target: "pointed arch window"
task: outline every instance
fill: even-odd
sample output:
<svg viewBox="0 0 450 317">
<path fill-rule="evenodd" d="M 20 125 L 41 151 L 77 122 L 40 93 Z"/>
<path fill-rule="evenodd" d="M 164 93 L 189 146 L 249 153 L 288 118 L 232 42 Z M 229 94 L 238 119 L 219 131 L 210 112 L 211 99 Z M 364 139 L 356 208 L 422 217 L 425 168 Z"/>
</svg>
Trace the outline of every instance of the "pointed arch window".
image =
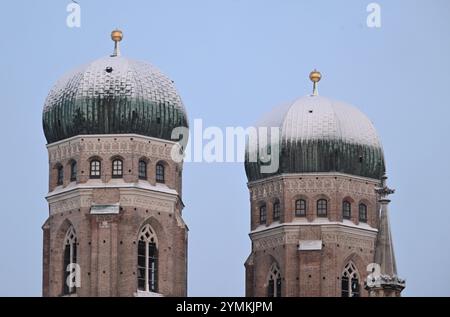
<svg viewBox="0 0 450 317">
<path fill-rule="evenodd" d="M 164 183 L 165 181 L 165 168 L 163 164 L 162 163 L 158 163 L 156 166 L 156 181 L 160 183 Z"/>
<path fill-rule="evenodd" d="M 362 203 L 360 204 L 359 205 L 359 221 L 365 223 L 366 223 L 368 219 L 367 210 L 367 205 L 366 205 Z"/>
<path fill-rule="evenodd" d="M 139 179 L 146 180 L 147 180 L 147 165 L 146 161 L 142 160 L 139 160 L 138 169 L 138 173 Z"/>
<path fill-rule="evenodd" d="M 350 202 L 345 200 L 344 202 L 343 200 L 342 211 L 343 219 L 351 219 L 351 204 Z"/>
<path fill-rule="evenodd" d="M 327 217 L 327 200 L 325 199 L 319 199 L 317 202 L 317 216 L 320 217 Z"/>
<path fill-rule="evenodd" d="M 70 226 L 66 234 L 64 241 L 64 247 L 63 270 L 64 274 L 63 285 L 63 294 L 66 295 L 72 294 L 76 292 L 76 287 L 73 285 L 76 285 L 75 267 L 72 267 L 72 264 L 77 264 L 77 236 L 73 226 Z M 69 275 L 73 278 L 68 282 Z"/>
<path fill-rule="evenodd" d="M 297 199 L 295 203 L 295 216 L 298 217 L 305 217 L 306 215 L 306 201 L 303 199 Z"/>
<path fill-rule="evenodd" d="M 100 178 L 101 176 L 101 163 L 99 160 L 95 159 L 90 162 L 90 178 L 96 179 L 94 178 Z"/>
<path fill-rule="evenodd" d="M 265 204 L 259 207 L 259 219 L 260 224 L 265 224 L 267 221 L 267 209 Z"/>
<path fill-rule="evenodd" d="M 62 185 L 63 185 L 64 177 L 64 170 L 62 165 L 58 165 L 57 168 L 57 186 Z"/>
<path fill-rule="evenodd" d="M 269 272 L 268 281 L 267 287 L 268 287 L 267 291 L 268 297 L 281 297 L 281 287 L 282 283 L 281 278 L 281 273 L 279 268 L 277 264 L 273 264 Z"/>
<path fill-rule="evenodd" d="M 141 229 L 139 237 L 138 246 L 138 289 L 142 291 L 150 292 L 158 292 L 158 252 L 157 239 L 156 235 L 154 231 L 148 223 Z"/>
<path fill-rule="evenodd" d="M 351 261 L 345 267 L 341 277 L 341 297 L 360 297 L 360 285 L 359 280 L 360 280 L 358 272 L 355 266 Z"/>
<path fill-rule="evenodd" d="M 273 220 L 276 221 L 280 220 L 281 214 L 281 208 L 280 203 L 278 200 L 274 202 L 273 207 Z"/>
</svg>

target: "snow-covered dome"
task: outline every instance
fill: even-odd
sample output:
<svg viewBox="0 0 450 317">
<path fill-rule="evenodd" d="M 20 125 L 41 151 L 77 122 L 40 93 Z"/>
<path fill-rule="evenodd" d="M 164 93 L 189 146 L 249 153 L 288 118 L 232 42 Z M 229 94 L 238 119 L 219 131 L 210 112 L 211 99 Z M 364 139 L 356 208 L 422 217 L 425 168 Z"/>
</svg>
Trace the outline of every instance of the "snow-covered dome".
<svg viewBox="0 0 450 317">
<path fill-rule="evenodd" d="M 186 112 L 172 80 L 148 63 L 133 60 L 120 56 L 117 45 L 121 38 L 116 41 L 116 50 L 113 55 L 99 59 L 70 72 L 61 78 L 51 90 L 46 100 L 43 112 L 43 126 L 46 139 L 50 143 L 81 134 L 110 134 L 133 133 L 170 140 L 172 131 L 176 127 L 188 127 Z"/>
<path fill-rule="evenodd" d="M 370 120 L 360 111 L 351 105 L 314 94 L 300 98 L 293 102 L 277 107 L 261 119 L 257 125 L 259 127 L 280 127 L 280 137 L 279 168 L 276 173 L 268 174 L 261 173 L 261 161 L 249 162 L 248 144 L 245 167 L 248 179 L 252 181 L 271 176 L 275 174 L 292 173 L 338 172 L 378 179 L 384 174 L 385 168 L 382 146 L 376 131 Z"/>
</svg>

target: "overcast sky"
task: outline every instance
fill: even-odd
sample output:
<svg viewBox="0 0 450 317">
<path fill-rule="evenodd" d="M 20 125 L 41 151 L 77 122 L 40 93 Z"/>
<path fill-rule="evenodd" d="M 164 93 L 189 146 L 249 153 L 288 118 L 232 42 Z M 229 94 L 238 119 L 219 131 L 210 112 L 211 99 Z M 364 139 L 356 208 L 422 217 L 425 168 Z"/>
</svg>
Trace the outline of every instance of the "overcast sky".
<svg viewBox="0 0 450 317">
<path fill-rule="evenodd" d="M 111 29 L 118 27 L 124 31 L 123 56 L 151 62 L 174 80 L 188 111 L 190 121 L 201 117 L 205 126 L 250 126 L 263 113 L 280 104 L 310 93 L 309 72 L 316 67 L 321 71 L 320 94 L 355 105 L 373 121 L 384 146 L 390 186 L 398 189 L 391 202 L 391 220 L 399 273 L 408 282 L 404 295 L 411 296 L 450 295 L 450 246 L 450 212 L 449 208 L 450 154 L 448 139 L 450 135 L 450 4 L 449 0 L 395 1 L 377 1 L 381 6 L 381 28 L 368 28 L 366 7 L 372 1 L 298 1 L 224 0 L 96 1 L 78 0 L 81 6 L 81 28 L 69 28 L 66 24 L 68 0 L 49 0 L 31 1 L 3 1 L 0 16 L 0 108 L 1 179 L 0 264 L 0 295 L 41 296 L 42 226 L 49 213 L 45 198 L 48 181 L 47 155 L 41 121 L 42 107 L 50 89 L 57 79 L 70 69 L 111 53 L 113 46 L 109 37 Z M 244 263 L 250 251 L 249 228 L 249 200 L 243 163 L 220 164 L 187 163 L 184 170 L 183 199 L 185 204 L 184 217 L 189 226 L 189 296 L 244 296 Z"/>
</svg>

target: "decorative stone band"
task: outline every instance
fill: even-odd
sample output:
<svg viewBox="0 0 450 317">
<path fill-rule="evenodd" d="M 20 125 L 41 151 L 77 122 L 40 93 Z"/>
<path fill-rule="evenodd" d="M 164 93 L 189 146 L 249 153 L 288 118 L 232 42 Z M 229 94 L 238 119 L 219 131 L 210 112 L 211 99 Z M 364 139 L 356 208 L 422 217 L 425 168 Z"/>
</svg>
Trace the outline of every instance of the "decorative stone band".
<svg viewBox="0 0 450 317">
<path fill-rule="evenodd" d="M 323 244 L 335 244 L 350 245 L 369 250 L 373 250 L 377 232 L 376 228 L 367 229 L 356 226 L 346 226 L 341 223 L 332 223 L 330 221 L 328 225 L 321 225 L 321 230 L 311 230 L 315 225 L 283 224 L 268 230 L 260 231 L 253 231 L 250 235 L 253 242 L 253 251 L 262 250 L 289 244 L 297 244 L 302 243 L 305 249 L 312 247 L 318 248 L 320 242 L 320 248 Z"/>
<path fill-rule="evenodd" d="M 47 145 L 49 155 L 49 159 L 51 163 L 63 161 L 77 156 L 81 153 L 88 155 L 100 155 L 133 154 L 144 156 L 150 159 L 164 159 L 171 160 L 171 150 L 175 142 L 169 141 L 133 134 L 124 134 L 120 135 L 81 135 Z M 133 142 L 129 142 L 131 138 Z M 101 142 L 98 141 L 100 138 Z"/>
<path fill-rule="evenodd" d="M 374 188 L 379 185 L 379 181 L 362 177 L 333 172 L 329 173 L 322 173 L 286 174 L 274 176 L 262 181 L 250 182 L 248 185 L 252 199 L 258 200 L 259 199 L 276 195 L 278 196 L 285 191 L 291 193 L 321 193 L 329 191 L 336 191 L 345 192 L 349 194 L 365 195 L 369 199 L 374 198 L 376 195 Z"/>
<path fill-rule="evenodd" d="M 120 200 L 117 204 L 123 207 L 130 207 L 143 208 L 170 213 L 174 210 L 179 197 L 175 190 L 174 193 L 170 193 L 159 191 L 153 191 L 135 186 L 126 187 L 122 186 L 114 186 L 113 188 L 117 188 L 121 191 Z M 91 207 L 94 206 L 92 199 L 92 188 L 77 186 L 70 190 L 62 193 L 49 195 L 47 198 L 50 209 L 50 215 L 52 215 L 82 208 L 88 208 L 92 211 Z"/>
</svg>

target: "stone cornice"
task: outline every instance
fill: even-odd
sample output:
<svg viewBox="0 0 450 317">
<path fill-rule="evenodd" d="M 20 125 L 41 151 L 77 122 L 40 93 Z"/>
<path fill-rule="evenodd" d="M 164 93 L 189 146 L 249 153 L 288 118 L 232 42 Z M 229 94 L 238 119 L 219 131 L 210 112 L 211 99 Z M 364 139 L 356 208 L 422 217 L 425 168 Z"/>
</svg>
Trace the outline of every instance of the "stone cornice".
<svg viewBox="0 0 450 317">
<path fill-rule="evenodd" d="M 258 228 L 253 231 L 249 234 L 252 239 L 256 239 L 273 235 L 276 235 L 284 232 L 293 231 L 298 232 L 299 228 L 303 227 L 307 227 L 320 226 L 324 232 L 328 231 L 341 232 L 351 233 L 375 238 L 377 234 L 378 230 L 374 228 L 363 226 L 338 222 L 322 221 L 324 222 L 296 222 L 279 224 L 263 228 Z"/>
<path fill-rule="evenodd" d="M 288 226 L 285 224 L 269 230 L 250 234 L 251 239 L 253 243 L 253 251 L 268 249 L 285 245 L 292 244 L 296 245 L 303 241 L 309 240 L 320 241 L 326 245 L 329 244 L 338 244 L 355 246 L 369 250 L 373 249 L 376 237 L 376 231 L 369 231 L 362 229 L 351 228 L 340 225 L 332 224 L 329 226 L 323 226 L 321 231 L 312 230 L 300 231 L 300 226 Z"/>
<path fill-rule="evenodd" d="M 120 190 L 120 199 L 119 204 L 123 207 L 129 207 L 143 208 L 170 213 L 176 210 L 176 205 L 180 198 L 175 190 L 174 193 L 169 193 L 161 191 L 153 191 L 137 186 L 128 186 L 128 187 L 117 185 L 107 187 L 105 186 L 94 187 L 90 186 L 83 187 L 78 185 L 66 191 L 47 196 L 46 198 L 49 204 L 49 209 L 50 215 L 81 208 L 90 208 L 92 205 L 92 190 L 98 188 L 115 188 Z"/>
<path fill-rule="evenodd" d="M 113 180 L 113 181 L 106 183 L 99 181 L 95 180 L 91 180 L 86 183 L 82 183 L 70 185 L 64 188 L 57 187 L 54 191 L 47 193 L 46 199 L 48 200 L 53 197 L 58 197 L 61 195 L 69 194 L 74 191 L 82 190 L 103 189 L 136 189 L 163 194 L 170 196 L 180 196 L 176 190 L 165 187 L 141 182 L 135 183 L 126 183 L 122 181 L 118 182 Z"/>
<path fill-rule="evenodd" d="M 148 141 L 164 143 L 172 145 L 178 142 L 176 142 L 157 138 L 145 136 L 137 134 L 90 134 L 88 135 L 79 135 L 75 136 L 62 140 L 52 143 L 46 144 L 47 148 L 51 148 L 65 143 L 70 142 L 76 141 L 83 138 L 84 139 L 95 139 L 102 138 L 100 139 L 107 138 L 128 139 L 131 137 L 135 139 L 140 139 Z"/>
<path fill-rule="evenodd" d="M 371 183 L 375 185 L 379 185 L 381 180 L 348 174 L 335 172 L 324 172 L 322 173 L 297 173 L 281 174 L 259 180 L 248 182 L 247 185 L 249 188 L 260 184 L 278 181 L 285 179 L 297 179 L 301 177 L 306 178 L 325 177 L 323 176 L 334 177 L 338 177 L 346 179 L 359 180 L 359 181 Z"/>
</svg>

